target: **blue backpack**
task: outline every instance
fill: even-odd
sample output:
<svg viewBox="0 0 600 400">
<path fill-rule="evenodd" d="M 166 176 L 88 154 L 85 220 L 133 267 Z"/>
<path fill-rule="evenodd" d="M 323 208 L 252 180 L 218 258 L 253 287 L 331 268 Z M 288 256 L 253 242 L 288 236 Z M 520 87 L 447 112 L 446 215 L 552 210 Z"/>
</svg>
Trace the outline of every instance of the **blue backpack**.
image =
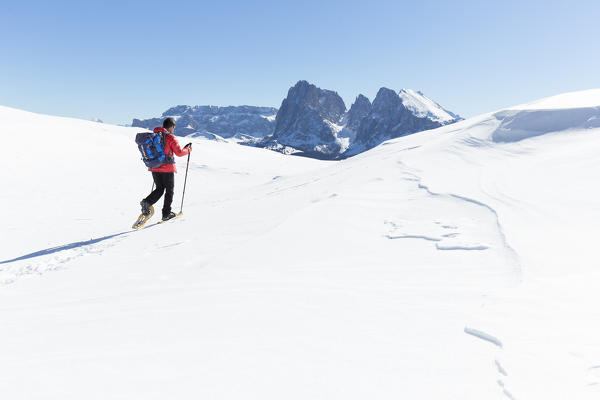
<svg viewBox="0 0 600 400">
<path fill-rule="evenodd" d="M 136 143 L 142 155 L 142 159 L 145 165 L 149 168 L 158 168 L 168 161 L 164 151 L 164 137 L 161 133 L 145 132 L 136 134 Z"/>
</svg>

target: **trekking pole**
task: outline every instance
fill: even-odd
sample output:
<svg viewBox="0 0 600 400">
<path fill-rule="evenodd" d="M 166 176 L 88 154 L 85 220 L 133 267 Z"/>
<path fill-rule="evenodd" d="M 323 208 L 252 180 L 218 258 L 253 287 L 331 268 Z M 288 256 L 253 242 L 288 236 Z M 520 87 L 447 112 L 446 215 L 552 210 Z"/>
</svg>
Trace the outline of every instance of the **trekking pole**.
<svg viewBox="0 0 600 400">
<path fill-rule="evenodd" d="M 189 164 L 190 157 L 191 151 L 188 155 L 186 168 L 186 172 L 184 181 L 184 185 L 182 197 L 182 200 L 179 214 L 182 215 L 182 211 L 185 193 L 186 187 L 187 179 Z"/>
</svg>

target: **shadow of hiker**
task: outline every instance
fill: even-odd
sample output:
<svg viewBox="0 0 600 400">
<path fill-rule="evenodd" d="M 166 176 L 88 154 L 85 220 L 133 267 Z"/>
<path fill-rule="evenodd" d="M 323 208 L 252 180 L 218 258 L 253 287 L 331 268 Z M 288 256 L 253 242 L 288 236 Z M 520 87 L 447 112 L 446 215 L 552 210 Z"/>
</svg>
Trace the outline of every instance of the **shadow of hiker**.
<svg viewBox="0 0 600 400">
<path fill-rule="evenodd" d="M 69 244 L 64 245 L 41 250 L 12 259 L 0 261 L 0 265 L 38 257 L 52 254 L 63 251 L 86 246 L 94 244 L 110 239 L 120 236 L 135 232 L 134 230 L 127 231 L 98 238 L 85 241 L 74 242 Z M 154 224 L 146 226 L 146 229 L 154 225 Z"/>
</svg>

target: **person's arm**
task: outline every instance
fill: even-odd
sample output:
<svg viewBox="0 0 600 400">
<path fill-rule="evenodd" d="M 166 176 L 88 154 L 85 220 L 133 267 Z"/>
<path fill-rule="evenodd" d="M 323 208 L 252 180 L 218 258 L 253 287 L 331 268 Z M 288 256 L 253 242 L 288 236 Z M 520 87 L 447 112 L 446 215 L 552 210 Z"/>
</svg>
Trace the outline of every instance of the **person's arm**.
<svg viewBox="0 0 600 400">
<path fill-rule="evenodd" d="M 173 153 L 179 157 L 185 156 L 186 155 L 191 151 L 191 147 L 185 147 L 183 150 L 180 146 L 177 140 L 173 134 L 169 135 L 170 139 L 170 148 L 173 152 Z"/>
</svg>

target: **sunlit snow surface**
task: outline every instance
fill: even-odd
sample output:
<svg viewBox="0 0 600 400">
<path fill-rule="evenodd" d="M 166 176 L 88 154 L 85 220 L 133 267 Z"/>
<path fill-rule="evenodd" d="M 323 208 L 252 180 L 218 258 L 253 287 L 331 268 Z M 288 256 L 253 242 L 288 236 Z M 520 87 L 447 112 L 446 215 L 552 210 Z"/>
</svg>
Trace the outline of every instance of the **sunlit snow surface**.
<svg viewBox="0 0 600 400">
<path fill-rule="evenodd" d="M 0 194 L 4 209 L 0 253 L 0 394 L 7 399 L 520 399 L 597 399 L 600 395 L 600 277 L 598 257 L 600 152 L 600 90 L 572 93 L 466 120 L 449 126 L 389 141 L 370 151 L 340 162 L 325 162 L 227 143 L 194 139 L 182 219 L 149 227 L 133 233 L 129 228 L 139 213 L 139 201 L 149 192 L 152 183 L 134 144 L 136 129 L 33 114 L 0 107 L 5 143 L 13 143 L 0 162 L 5 189 Z M 179 210 L 186 159 L 178 159 L 175 205 Z"/>
<path fill-rule="evenodd" d="M 416 117 L 427 118 L 439 123 L 444 124 L 455 121 L 457 117 L 456 115 L 446 110 L 437 103 L 419 91 L 415 91 L 411 89 L 402 89 L 398 94 L 402 100 L 404 106 L 408 108 Z"/>
</svg>

